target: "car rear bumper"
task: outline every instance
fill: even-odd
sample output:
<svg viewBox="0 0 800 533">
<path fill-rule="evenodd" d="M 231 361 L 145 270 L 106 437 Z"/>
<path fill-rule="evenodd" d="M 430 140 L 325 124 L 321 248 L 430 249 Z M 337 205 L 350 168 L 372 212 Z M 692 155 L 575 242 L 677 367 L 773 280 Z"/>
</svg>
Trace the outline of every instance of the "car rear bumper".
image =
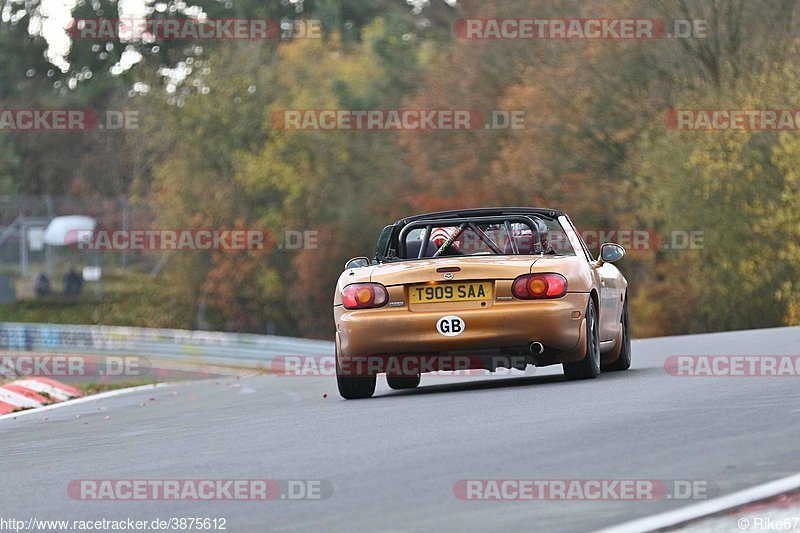
<svg viewBox="0 0 800 533">
<path fill-rule="evenodd" d="M 334 308 L 340 357 L 347 358 L 380 355 L 432 354 L 526 347 L 533 342 L 543 343 L 546 353 L 564 353 L 559 362 L 580 359 L 584 351 L 579 345 L 582 338 L 583 317 L 588 301 L 589 293 L 569 293 L 563 297 L 551 300 L 519 300 L 495 302 L 490 307 L 464 309 L 459 311 L 438 309 L 432 304 L 430 310 L 410 310 L 406 308 L 385 308 L 362 310 L 347 310 L 340 306 Z M 448 337 L 441 334 L 436 329 L 437 320 L 446 315 L 457 315 L 464 321 L 465 329 L 460 335 Z"/>
</svg>

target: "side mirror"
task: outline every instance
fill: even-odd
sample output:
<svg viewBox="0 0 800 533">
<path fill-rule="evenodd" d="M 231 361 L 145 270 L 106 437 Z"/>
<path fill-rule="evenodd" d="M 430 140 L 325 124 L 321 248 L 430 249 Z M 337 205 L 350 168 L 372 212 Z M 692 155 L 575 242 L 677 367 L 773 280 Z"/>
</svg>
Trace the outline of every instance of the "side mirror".
<svg viewBox="0 0 800 533">
<path fill-rule="evenodd" d="M 625 255 L 625 251 L 623 247 L 617 244 L 611 243 L 605 243 L 601 245 L 600 254 L 600 266 L 604 263 L 612 263 L 619 260 Z"/>
<path fill-rule="evenodd" d="M 345 269 L 349 269 L 358 268 L 369 266 L 370 262 L 367 257 L 357 257 L 351 259 L 345 263 Z"/>
</svg>

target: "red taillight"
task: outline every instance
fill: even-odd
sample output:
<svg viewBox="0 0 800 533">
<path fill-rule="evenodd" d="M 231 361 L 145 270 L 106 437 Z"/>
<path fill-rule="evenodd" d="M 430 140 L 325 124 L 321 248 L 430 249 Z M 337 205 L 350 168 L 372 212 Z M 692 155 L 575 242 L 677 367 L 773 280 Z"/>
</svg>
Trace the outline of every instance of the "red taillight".
<svg viewBox="0 0 800 533">
<path fill-rule="evenodd" d="M 541 299 L 558 298 L 564 296 L 567 291 L 567 281 L 565 277 L 559 274 L 551 273 L 543 273 L 539 274 L 530 274 L 521 276 L 515 279 L 512 286 L 512 293 L 516 298 L 523 299 Z"/>
<path fill-rule="evenodd" d="M 343 306 L 347 309 L 361 309 L 381 307 L 388 302 L 388 294 L 387 290 L 383 285 L 375 283 L 359 283 L 346 286 L 343 290 L 342 295 Z"/>
</svg>

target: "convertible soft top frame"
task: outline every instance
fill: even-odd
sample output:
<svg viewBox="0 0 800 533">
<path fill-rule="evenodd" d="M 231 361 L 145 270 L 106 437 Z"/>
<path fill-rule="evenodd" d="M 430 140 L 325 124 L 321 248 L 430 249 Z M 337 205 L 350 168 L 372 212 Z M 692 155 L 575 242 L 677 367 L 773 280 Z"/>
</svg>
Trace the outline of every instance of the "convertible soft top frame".
<svg viewBox="0 0 800 533">
<path fill-rule="evenodd" d="M 462 232 L 470 228 L 496 255 L 505 253 L 476 224 L 500 224 L 505 226 L 507 233 L 511 235 L 510 223 L 520 223 L 529 227 L 538 242 L 541 235 L 541 223 L 536 220 L 542 218 L 552 220 L 565 215 L 562 211 L 549 208 L 509 207 L 498 207 L 434 212 L 403 218 L 384 228 L 379 238 L 373 260 L 375 262 L 394 261 L 406 258 L 406 238 L 409 232 L 415 229 L 424 228 L 423 239 L 417 258 L 422 258 L 430 240 L 431 231 L 435 227 L 458 227 L 456 233 L 436 251 L 433 257 L 439 257 Z M 510 239 L 513 254 L 520 253 L 514 239 Z"/>
<path fill-rule="evenodd" d="M 399 232 L 398 241 L 398 249 L 400 257 L 409 259 L 406 252 L 406 237 L 412 230 L 422 228 L 424 229 L 421 243 L 417 258 L 422 258 L 428 246 L 433 228 L 446 226 L 459 228 L 439 247 L 432 257 L 439 257 L 465 230 L 470 229 L 496 254 L 503 254 L 504 252 L 478 225 L 492 224 L 503 225 L 508 235 L 513 254 L 518 254 L 519 250 L 513 236 L 511 225 L 513 223 L 526 225 L 535 237 L 534 242 L 539 242 L 541 235 L 541 227 L 532 217 L 519 215 L 505 215 L 501 216 L 463 217 L 432 219 L 424 218 L 407 223 Z"/>
</svg>

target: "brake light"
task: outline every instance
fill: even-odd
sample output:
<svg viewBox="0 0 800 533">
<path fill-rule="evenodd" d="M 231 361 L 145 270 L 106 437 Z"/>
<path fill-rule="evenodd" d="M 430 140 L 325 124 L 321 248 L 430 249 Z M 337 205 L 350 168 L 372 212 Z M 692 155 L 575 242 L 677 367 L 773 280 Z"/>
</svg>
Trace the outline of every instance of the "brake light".
<svg viewBox="0 0 800 533">
<path fill-rule="evenodd" d="M 388 302 L 388 291 L 383 285 L 376 283 L 358 283 L 346 286 L 342 292 L 342 298 L 343 304 L 346 309 L 361 309 L 381 307 Z"/>
<path fill-rule="evenodd" d="M 543 299 L 558 298 L 564 296 L 567 291 L 567 281 L 565 277 L 559 274 L 553 273 L 538 273 L 520 276 L 514 280 L 512 287 L 512 294 L 519 299 Z"/>
</svg>

